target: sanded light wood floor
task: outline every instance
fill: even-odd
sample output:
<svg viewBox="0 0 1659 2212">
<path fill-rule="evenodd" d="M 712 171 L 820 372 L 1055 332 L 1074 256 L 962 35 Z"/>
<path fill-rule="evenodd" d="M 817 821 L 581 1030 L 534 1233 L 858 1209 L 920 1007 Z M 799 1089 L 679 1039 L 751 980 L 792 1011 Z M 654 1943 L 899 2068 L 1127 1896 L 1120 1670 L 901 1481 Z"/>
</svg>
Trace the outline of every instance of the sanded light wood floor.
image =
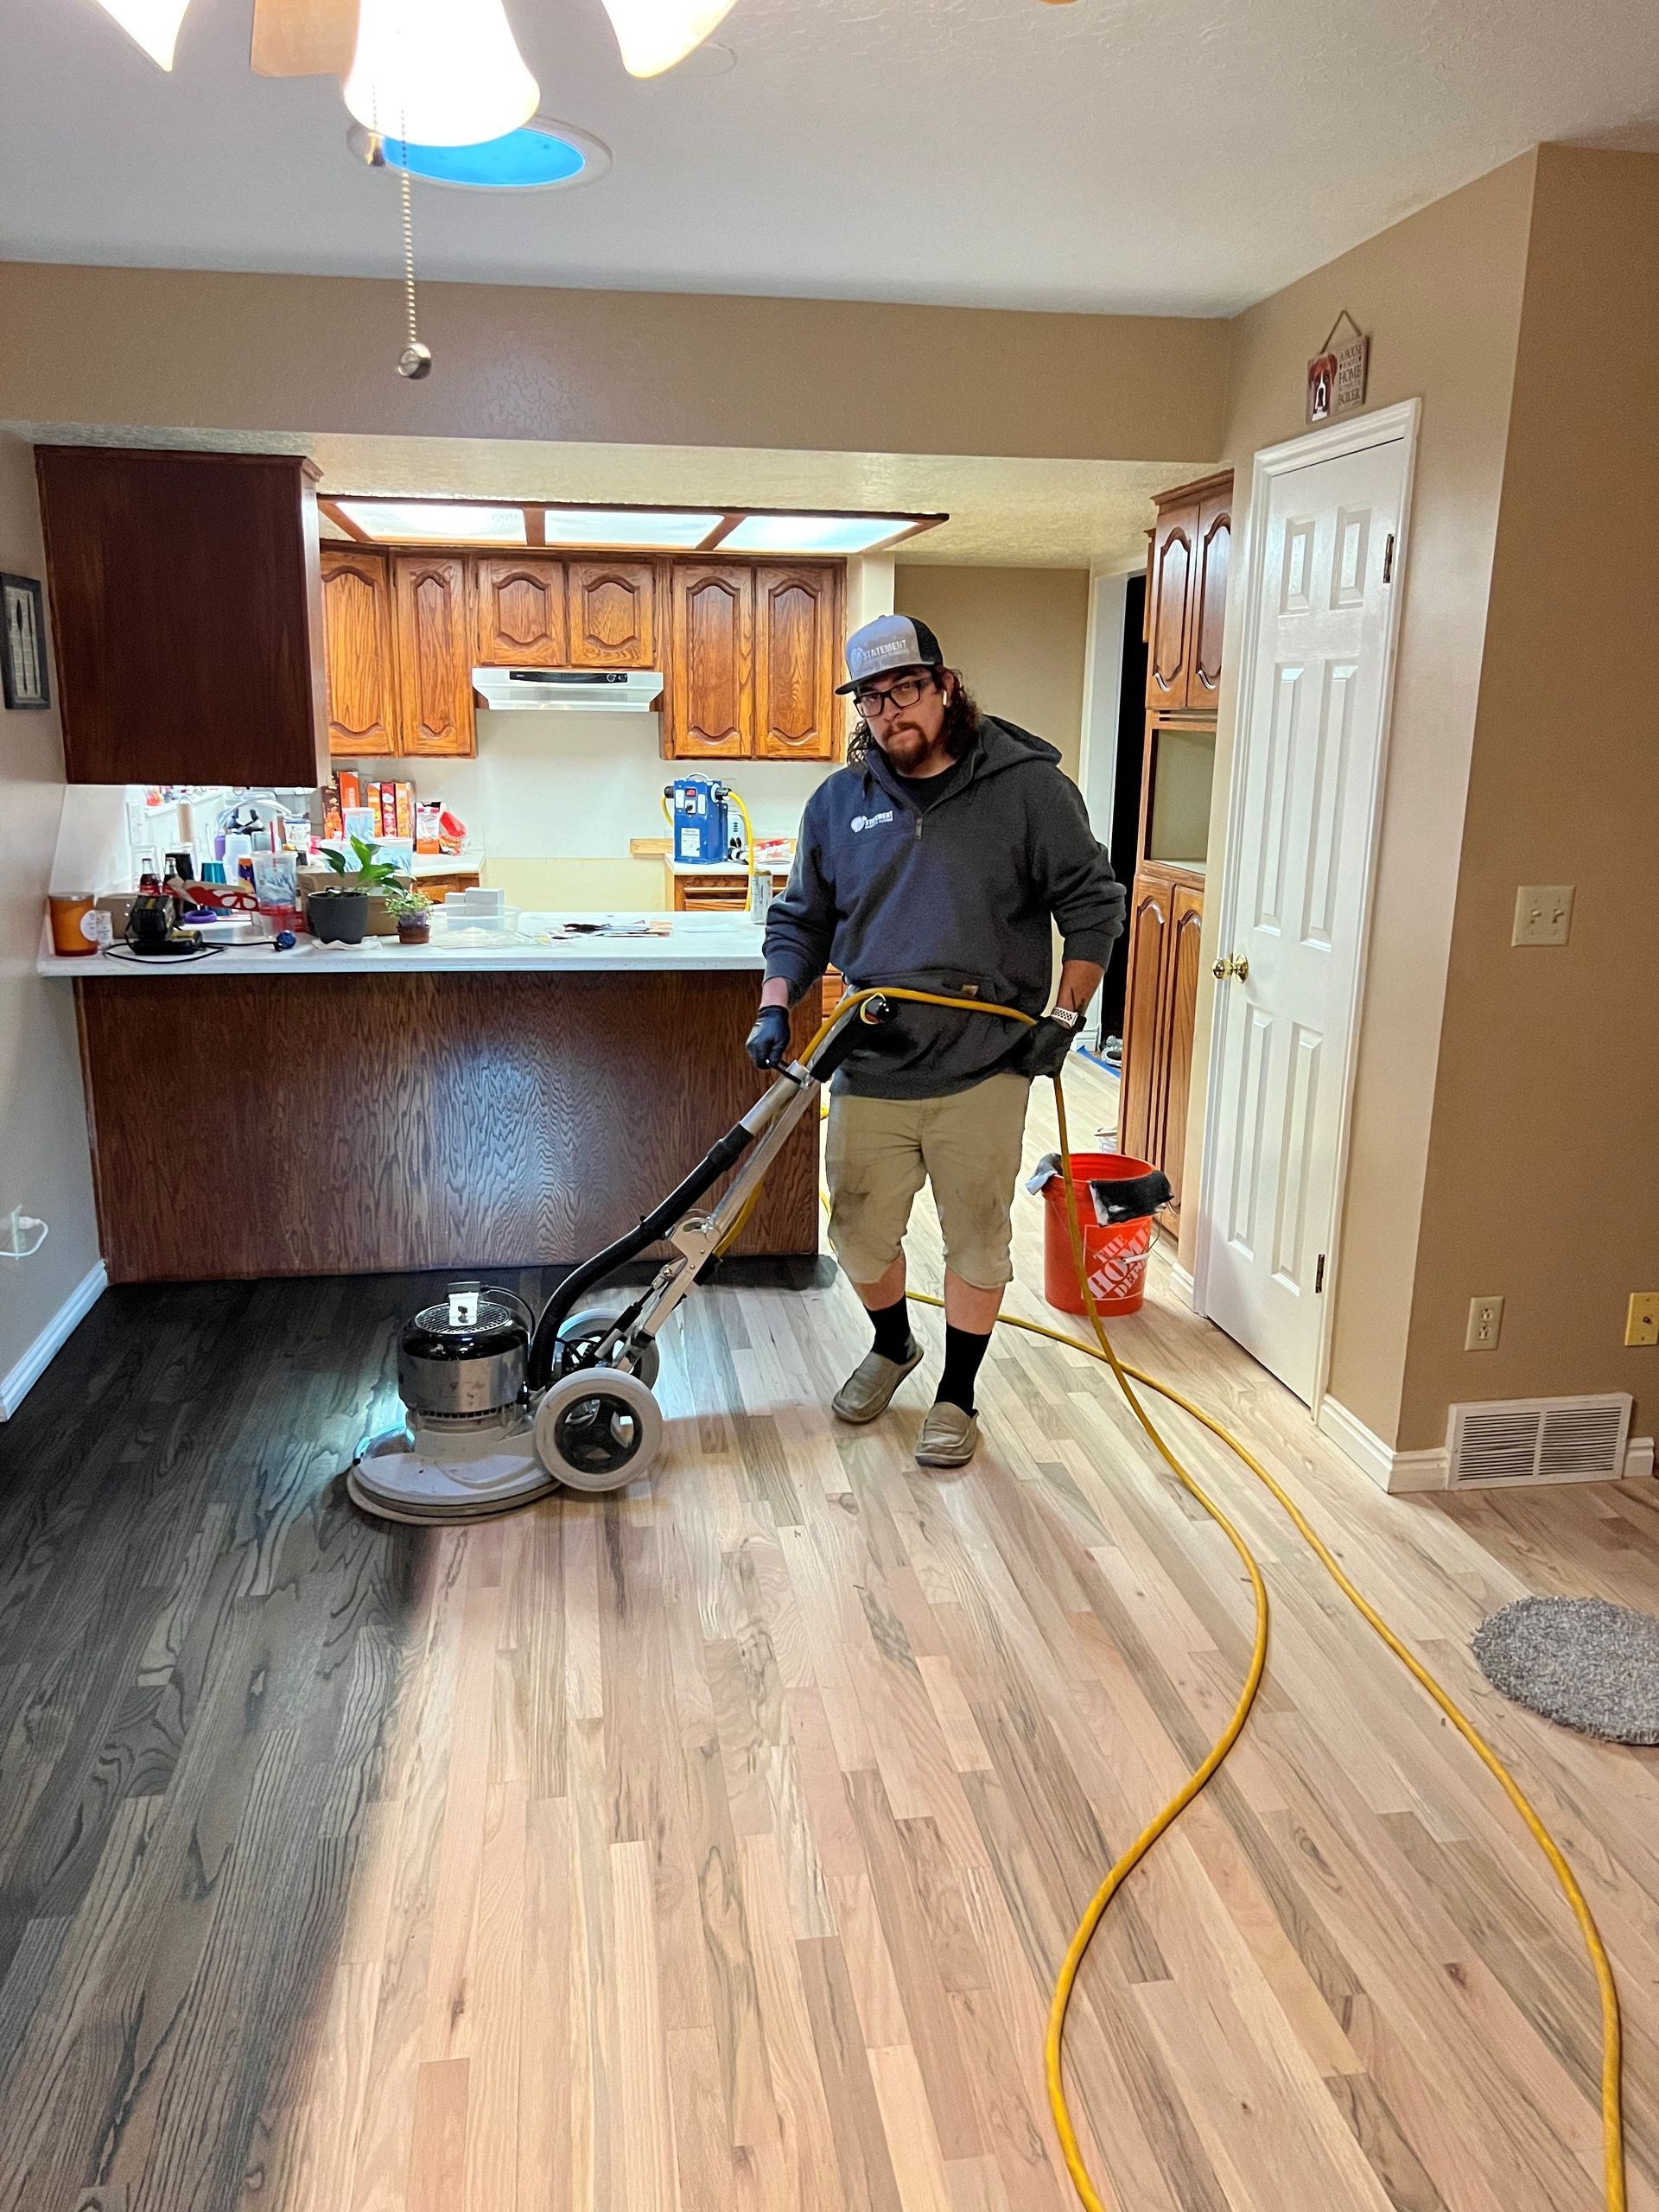
<svg viewBox="0 0 1659 2212">
<path fill-rule="evenodd" d="M 1224 1540 L 1150 1463 L 1093 1364 L 1006 1332 L 984 1376 L 985 1451 L 960 1477 L 924 1473 L 908 1456 L 925 1388 L 869 1432 L 837 1429 L 823 1402 L 866 1339 L 845 1287 L 700 1293 L 664 1363 L 673 1452 L 650 1487 L 612 1502 L 562 1501 L 465 1533 L 386 1532 L 357 1519 L 328 1478 L 389 1384 L 391 1333 L 414 1286 L 386 1280 L 124 1294 L 103 1303 L 0 1444 L 0 2212 L 1058 2212 L 1071 2202 L 1041 2098 L 1040 2039 L 1052 1971 L 1099 1872 L 1199 1757 L 1230 1708 L 1249 1648 L 1249 1594 Z M 1272 1669 L 1255 1720 L 1223 1777 L 1133 1883 L 1098 1939 L 1073 2016 L 1071 2079 L 1088 2152 L 1108 2201 L 1133 2212 L 1587 2212 L 1599 2202 L 1596 2018 L 1589 1972 L 1546 1868 L 1476 1763 L 1356 1620 L 1240 1469 L 1174 1415 L 1169 1427 L 1260 1552 L 1276 1602 Z M 1652 1484 L 1448 1501 L 1382 1498 L 1251 1363 L 1171 1301 L 1161 1293 L 1121 1339 L 1263 1448 L 1354 1571 L 1523 1774 L 1582 1875 L 1621 1972 L 1630 2031 L 1632 2208 L 1659 2208 L 1659 1762 L 1554 1732 L 1494 1699 L 1465 1650 L 1481 1614 L 1528 1588 L 1659 1599 L 1659 1509 Z M 1077 1136 L 1109 1118 L 1115 1085 L 1085 1076 L 1072 1086 Z M 1020 1270 L 1039 1282 L 1037 1203 L 1020 1198 Z M 933 1275 L 938 1236 L 918 1209 L 915 1275 Z"/>
</svg>

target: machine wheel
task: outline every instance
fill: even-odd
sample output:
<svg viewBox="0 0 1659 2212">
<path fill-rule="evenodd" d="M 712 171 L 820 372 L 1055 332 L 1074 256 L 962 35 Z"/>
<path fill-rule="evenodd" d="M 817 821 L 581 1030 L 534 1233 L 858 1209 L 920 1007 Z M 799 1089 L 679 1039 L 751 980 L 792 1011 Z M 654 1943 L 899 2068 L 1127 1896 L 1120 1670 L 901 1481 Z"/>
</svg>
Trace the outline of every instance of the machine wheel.
<svg viewBox="0 0 1659 2212">
<path fill-rule="evenodd" d="M 589 1348 L 598 1344 L 613 1328 L 617 1316 L 613 1311 L 593 1309 L 582 1311 L 567 1319 L 557 1332 L 558 1374 L 561 1377 L 588 1363 Z M 637 1372 L 648 1389 L 653 1388 L 660 1370 L 660 1353 L 655 1338 L 649 1338 L 642 1344 Z"/>
<path fill-rule="evenodd" d="M 592 1493 L 617 1491 L 646 1473 L 658 1455 L 664 1431 L 662 1411 L 641 1376 L 601 1368 L 573 1371 L 555 1382 L 543 1396 L 535 1418 L 534 1436 L 537 1452 L 548 1472 L 569 1488 Z"/>
</svg>

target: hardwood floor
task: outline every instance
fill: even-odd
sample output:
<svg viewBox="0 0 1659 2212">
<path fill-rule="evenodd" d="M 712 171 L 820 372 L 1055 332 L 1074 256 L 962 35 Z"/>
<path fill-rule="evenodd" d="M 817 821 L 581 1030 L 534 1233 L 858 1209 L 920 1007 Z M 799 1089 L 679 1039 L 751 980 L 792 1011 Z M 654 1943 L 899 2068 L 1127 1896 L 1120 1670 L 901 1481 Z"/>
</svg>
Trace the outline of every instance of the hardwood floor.
<svg viewBox="0 0 1659 2212">
<path fill-rule="evenodd" d="M 700 1292 L 664 1365 L 672 1457 L 637 1496 L 554 1503 L 464 1532 L 393 1531 L 359 1520 L 332 1478 L 391 1386 L 391 1344 L 415 1283 L 388 1278 L 122 1291 L 102 1301 L 0 1442 L 0 2212 L 1040 2212 L 1071 2204 L 1041 2096 L 1040 2037 L 1052 1968 L 1099 1872 L 1201 1753 L 1224 1716 L 1248 1656 L 1249 1596 L 1224 1539 L 1149 1462 L 1096 1368 L 1058 1347 L 1004 1332 L 987 1363 L 984 1451 L 960 1477 L 924 1473 L 910 1459 L 923 1377 L 871 1431 L 836 1428 L 823 1401 L 866 1338 L 845 1287 Z M 1589 2212 L 1599 2202 L 1594 1990 L 1548 1870 L 1476 1763 L 1361 1626 L 1240 1468 L 1173 1414 L 1168 1427 L 1261 1554 L 1275 1601 L 1273 1663 L 1255 1719 L 1223 1777 L 1133 1881 L 1099 1936 L 1072 2012 L 1071 2080 L 1092 2170 L 1124 2212 Z M 1503 1705 L 1474 1672 L 1465 1640 L 1484 1611 L 1528 1588 L 1594 1591 L 1650 1607 L 1659 1589 L 1659 1497 L 1651 1483 L 1447 1500 L 1382 1498 L 1226 1340 L 1160 1296 L 1120 1340 L 1261 1446 L 1363 1583 L 1491 1732 L 1570 1851 L 1613 1950 L 1627 2006 L 1632 2212 L 1659 2208 L 1659 1757 L 1592 1745 Z M 1071 1085 L 1078 1136 L 1109 1122 L 1116 1084 L 1082 1075 Z M 1019 1271 L 1039 1282 L 1038 1205 L 1020 1198 Z M 937 1280 L 937 1233 L 923 1203 L 912 1241 L 918 1282 Z"/>
</svg>

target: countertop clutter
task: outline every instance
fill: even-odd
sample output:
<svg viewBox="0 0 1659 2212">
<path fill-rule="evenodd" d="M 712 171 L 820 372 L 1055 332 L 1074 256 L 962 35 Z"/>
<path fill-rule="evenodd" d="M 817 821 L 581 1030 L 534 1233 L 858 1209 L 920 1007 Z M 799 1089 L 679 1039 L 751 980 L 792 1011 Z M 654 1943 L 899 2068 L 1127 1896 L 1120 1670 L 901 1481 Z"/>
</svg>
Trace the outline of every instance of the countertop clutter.
<svg viewBox="0 0 1659 2212">
<path fill-rule="evenodd" d="M 423 972 L 498 972 L 644 973 L 679 970 L 762 970 L 762 932 L 741 913 L 623 915 L 526 912 L 518 917 L 517 944 L 478 945 L 465 941 L 477 933 L 461 929 L 450 944 L 442 910 L 436 911 L 429 945 L 403 945 L 393 937 L 370 938 L 356 946 L 326 944 L 302 934 L 290 950 L 276 951 L 269 938 L 239 942 L 200 956 L 142 960 L 100 955 L 60 957 L 52 952 L 46 935 L 36 966 L 41 976 L 84 981 L 160 976 L 183 980 L 204 976 L 386 976 Z"/>
</svg>

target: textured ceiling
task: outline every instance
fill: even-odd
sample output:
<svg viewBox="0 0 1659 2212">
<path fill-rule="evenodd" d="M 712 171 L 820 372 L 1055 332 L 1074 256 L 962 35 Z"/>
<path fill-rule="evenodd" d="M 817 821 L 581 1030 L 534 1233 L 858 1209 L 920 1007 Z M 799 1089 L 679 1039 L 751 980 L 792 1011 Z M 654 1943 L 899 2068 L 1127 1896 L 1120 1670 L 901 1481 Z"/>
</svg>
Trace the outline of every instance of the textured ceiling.
<svg viewBox="0 0 1659 2212">
<path fill-rule="evenodd" d="M 1645 0 L 740 0 L 718 34 L 734 66 L 723 73 L 696 65 L 644 84 L 623 74 L 599 0 L 506 0 L 549 112 L 587 127 L 613 148 L 614 169 L 591 189 L 507 198 L 417 190 L 417 242 L 430 274 L 467 279 L 1199 314 L 1232 311 L 1541 138 L 1659 144 L 1659 4 Z M 399 248 L 394 187 L 348 157 L 345 115 L 332 79 L 259 80 L 246 70 L 250 0 L 193 0 L 171 78 L 156 72 L 91 0 L 31 0 L 7 11 L 0 71 L 0 256 L 97 263 L 389 274 Z"/>
<path fill-rule="evenodd" d="M 414 439 L 300 433 L 233 435 L 8 421 L 0 429 L 31 441 L 169 446 L 192 449 L 306 452 L 319 464 L 323 493 L 664 505 L 945 512 L 950 521 L 902 547 L 904 562 L 1127 570 L 1142 565 L 1152 493 L 1215 466 L 1203 458 L 1135 463 L 472 440 Z"/>
</svg>

